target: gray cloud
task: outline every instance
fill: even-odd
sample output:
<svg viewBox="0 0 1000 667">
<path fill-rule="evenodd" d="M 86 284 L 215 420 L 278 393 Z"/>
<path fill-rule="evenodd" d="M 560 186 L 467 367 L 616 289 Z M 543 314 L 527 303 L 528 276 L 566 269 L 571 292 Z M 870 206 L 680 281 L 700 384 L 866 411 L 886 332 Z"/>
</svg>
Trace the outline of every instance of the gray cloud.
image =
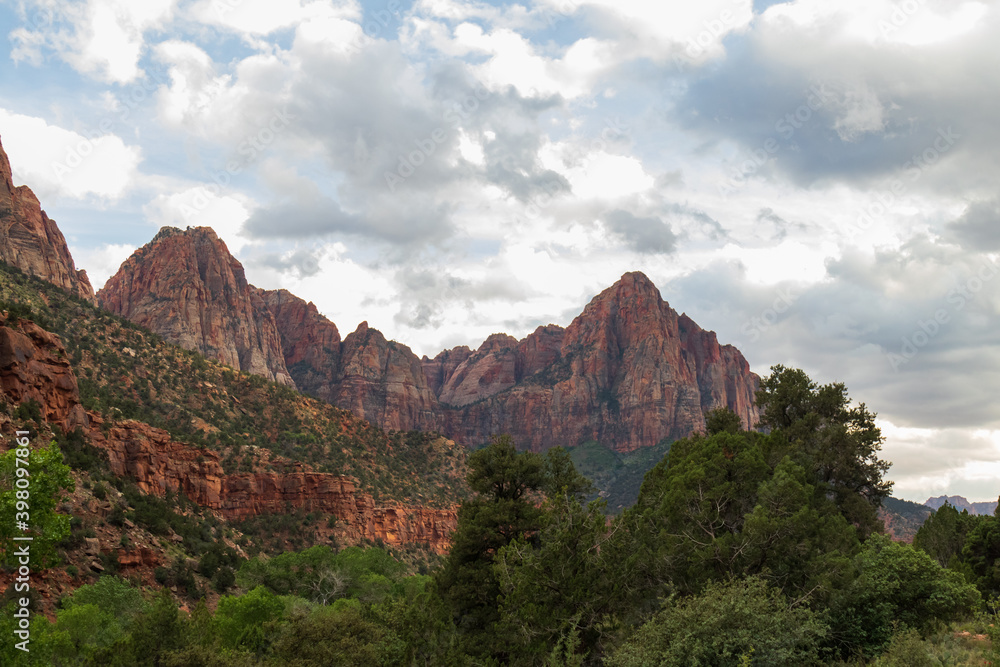
<svg viewBox="0 0 1000 667">
<path fill-rule="evenodd" d="M 658 253 L 669 254 L 675 252 L 677 237 L 668 225 L 658 218 L 648 217 L 640 218 L 625 210 L 618 209 L 605 214 L 604 220 L 608 228 L 627 243 L 633 250 L 642 253 Z"/>
<path fill-rule="evenodd" d="M 987 201 L 979 201 L 971 203 L 960 217 L 948 226 L 948 230 L 954 238 L 971 250 L 986 251 L 994 251 L 1000 249 L 1000 198 Z"/>
</svg>

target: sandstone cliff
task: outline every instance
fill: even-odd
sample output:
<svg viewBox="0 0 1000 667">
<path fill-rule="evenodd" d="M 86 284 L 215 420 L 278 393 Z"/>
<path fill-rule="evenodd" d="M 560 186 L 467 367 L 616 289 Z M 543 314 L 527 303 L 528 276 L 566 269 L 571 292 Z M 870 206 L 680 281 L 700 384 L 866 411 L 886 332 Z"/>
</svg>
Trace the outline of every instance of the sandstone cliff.
<svg viewBox="0 0 1000 667">
<path fill-rule="evenodd" d="M 14 187 L 11 166 L 7 155 L 0 144 L 0 260 L 32 275 L 52 283 L 92 303 L 96 303 L 94 292 L 85 271 L 76 269 L 64 237 L 56 225 L 41 208 L 39 201 L 28 186 Z"/>
<path fill-rule="evenodd" d="M 68 361 L 65 349 L 59 337 L 26 320 L 11 320 L 3 312 L 0 316 L 0 388 L 5 399 L 15 404 L 20 404 L 28 400 L 37 401 L 41 407 L 41 418 L 66 430 L 88 426 L 87 416 L 80 402 L 77 381 Z"/>
<path fill-rule="evenodd" d="M 377 507 L 372 496 L 359 490 L 352 478 L 328 473 L 306 472 L 225 474 L 216 453 L 174 442 L 166 432 L 139 422 L 127 421 L 109 428 L 107 436 L 94 433 L 93 442 L 108 452 L 110 467 L 116 475 L 133 477 L 141 491 L 161 496 L 169 492 L 182 491 L 197 504 L 212 509 L 227 520 L 239 520 L 262 514 L 284 513 L 300 509 L 334 515 L 337 519 L 334 535 L 350 543 L 380 539 L 393 547 L 413 543 L 426 543 L 438 553 L 446 552 L 458 517 L 454 510 L 403 507 L 398 505 Z"/>
<path fill-rule="evenodd" d="M 328 401 L 332 401 L 335 386 L 338 380 L 341 340 L 339 332 L 335 324 L 319 313 L 315 305 L 307 302 L 285 290 L 258 290 L 256 290 L 273 315 L 280 337 L 285 364 L 297 387 L 303 392 Z"/>
<path fill-rule="evenodd" d="M 664 438 L 680 438 L 704 426 L 703 412 L 724 405 L 734 410 L 746 426 L 757 423 L 753 397 L 760 381 L 739 352 L 731 346 L 719 346 L 714 333 L 703 331 L 687 317 L 672 310 L 649 279 L 641 273 L 630 273 L 595 298 L 564 332 L 555 326 L 538 330 L 515 348 L 509 341 L 495 338 L 471 356 L 442 384 L 442 398 L 462 407 L 448 411 L 446 433 L 458 441 L 477 445 L 494 432 L 509 432 L 520 445 L 539 451 L 556 444 L 571 446 L 594 439 L 623 453 L 655 444 Z M 482 387 L 478 397 L 473 388 Z"/>
<path fill-rule="evenodd" d="M 399 504 L 377 506 L 371 495 L 358 488 L 353 478 L 335 474 L 305 471 L 226 474 L 215 451 L 201 449 L 173 441 L 167 432 L 132 419 L 103 427 L 101 416 L 86 413 L 80 401 L 77 381 L 60 338 L 26 320 L 9 321 L 5 314 L 0 314 L 0 389 L 5 400 L 18 404 L 31 398 L 39 402 L 43 419 L 66 430 L 82 427 L 92 444 L 107 452 L 111 469 L 116 475 L 133 477 L 142 491 L 161 496 L 170 491 L 183 491 L 190 499 L 232 521 L 262 514 L 283 513 L 301 508 L 337 516 L 335 534 L 347 542 L 380 539 L 391 545 L 427 543 L 440 554 L 447 550 L 457 519 L 455 510 L 406 507 Z"/>
<path fill-rule="evenodd" d="M 555 445 L 574 446 L 592 439 L 623 453 L 681 437 L 704 427 L 703 412 L 724 405 L 734 410 L 748 427 L 758 421 L 753 401 L 759 382 L 741 353 L 669 306 L 646 275 L 631 272 L 595 298 L 567 329 L 554 325 L 540 327 L 521 341 L 502 333 L 491 335 L 475 352 L 463 346 L 420 361 L 407 346 L 389 340 L 365 323 L 341 340 L 337 327 L 313 306 L 284 290 L 264 291 L 247 285 L 242 268 L 209 229 L 164 230 L 148 245 L 135 253 L 98 296 L 106 307 L 181 344 L 238 368 L 285 381 L 382 427 L 397 430 L 435 430 L 473 447 L 500 433 L 510 433 L 519 445 L 540 451 Z"/>
<path fill-rule="evenodd" d="M 409 348 L 394 341 L 387 341 L 383 335 L 363 322 L 356 330 L 345 338 L 341 347 L 338 379 L 331 401 L 339 407 L 350 410 L 360 417 L 378 424 L 384 428 L 400 430 L 440 430 L 442 421 L 439 402 L 430 389 L 420 361 Z"/>
<path fill-rule="evenodd" d="M 101 306 L 159 334 L 167 340 L 233 367 L 288 385 L 295 385 L 287 370 L 274 317 L 258 291 L 247 283 L 242 265 L 230 254 L 223 241 L 208 227 L 189 228 L 185 231 L 165 226 L 150 243 L 137 250 L 97 294 Z"/>
</svg>

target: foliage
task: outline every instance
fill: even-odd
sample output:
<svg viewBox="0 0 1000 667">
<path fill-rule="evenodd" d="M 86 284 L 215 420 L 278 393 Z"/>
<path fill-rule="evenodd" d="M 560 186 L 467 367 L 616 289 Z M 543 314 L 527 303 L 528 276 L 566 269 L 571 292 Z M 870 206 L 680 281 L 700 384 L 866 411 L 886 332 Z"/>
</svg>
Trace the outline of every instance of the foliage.
<svg viewBox="0 0 1000 667">
<path fill-rule="evenodd" d="M 55 442 L 43 447 L 13 448 L 0 455 L 0 515 L 6 518 L 0 522 L 0 545 L 2 549 L 2 564 L 11 568 L 18 566 L 19 560 L 15 553 L 20 544 L 14 540 L 14 536 L 30 536 L 30 567 L 35 572 L 56 563 L 56 546 L 70 534 L 70 516 L 56 512 L 66 493 L 74 491 L 75 485 L 70 475 L 70 468 L 63 463 L 63 456 Z M 30 526 L 27 531 L 17 529 L 16 518 Z M 17 453 L 29 451 L 26 467 Z"/>
<path fill-rule="evenodd" d="M 876 512 L 883 498 L 888 497 L 893 483 L 882 479 L 890 464 L 878 458 L 883 438 L 875 422 L 876 415 L 868 410 L 863 402 L 852 408 L 844 383 L 832 383 L 819 386 L 802 371 L 778 365 L 772 367 L 770 375 L 762 380 L 756 399 L 761 416 L 760 425 L 782 439 L 786 446 L 775 452 L 776 457 L 787 453 L 808 472 L 818 494 L 831 495 L 841 512 L 850 523 L 856 526 L 862 539 L 882 529 Z"/>
<path fill-rule="evenodd" d="M 961 512 L 946 502 L 927 518 L 914 537 L 913 545 L 927 553 L 942 566 L 959 568 L 968 534 L 980 524 L 989 521 L 988 517 L 972 516 L 965 509 Z"/>
<path fill-rule="evenodd" d="M 872 536 L 855 559 L 856 575 L 849 584 L 831 603 L 831 619 L 833 645 L 845 656 L 858 651 L 871 657 L 884 650 L 891 640 L 896 624 L 927 634 L 941 623 L 959 619 L 972 614 L 980 606 L 981 598 L 975 587 L 967 583 L 961 574 L 944 569 L 927 554 L 908 545 L 897 543 L 884 536 Z"/>
<path fill-rule="evenodd" d="M 604 663 L 612 667 L 725 666 L 738 664 L 799 666 L 819 663 L 820 642 L 826 637 L 827 629 L 821 618 L 804 606 L 790 604 L 778 591 L 759 578 L 750 578 L 726 583 L 712 583 L 699 596 L 667 598 L 661 611 L 645 624 Z"/>
</svg>

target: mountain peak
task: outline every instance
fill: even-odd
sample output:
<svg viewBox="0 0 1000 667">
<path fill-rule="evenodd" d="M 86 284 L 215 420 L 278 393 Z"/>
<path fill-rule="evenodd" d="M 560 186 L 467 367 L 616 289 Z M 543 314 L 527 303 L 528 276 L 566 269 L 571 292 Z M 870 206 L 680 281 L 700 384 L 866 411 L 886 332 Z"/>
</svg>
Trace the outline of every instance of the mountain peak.
<svg viewBox="0 0 1000 667">
<path fill-rule="evenodd" d="M 41 208 L 39 201 L 27 185 L 14 187 L 9 158 L 0 143 L 0 259 L 30 275 L 40 278 L 72 293 L 92 303 L 96 302 L 93 289 L 85 272 L 77 270 L 63 235 L 54 221 L 49 218 Z"/>
<path fill-rule="evenodd" d="M 184 230 L 164 226 L 150 242 L 135 252 L 107 282 L 98 295 L 101 305 L 112 312 L 150 329 L 172 342 L 237 369 L 256 374 L 281 383 L 294 386 L 284 361 L 281 343 L 274 317 L 260 293 L 247 283 L 243 266 L 230 252 L 210 227 L 197 227 Z"/>
</svg>

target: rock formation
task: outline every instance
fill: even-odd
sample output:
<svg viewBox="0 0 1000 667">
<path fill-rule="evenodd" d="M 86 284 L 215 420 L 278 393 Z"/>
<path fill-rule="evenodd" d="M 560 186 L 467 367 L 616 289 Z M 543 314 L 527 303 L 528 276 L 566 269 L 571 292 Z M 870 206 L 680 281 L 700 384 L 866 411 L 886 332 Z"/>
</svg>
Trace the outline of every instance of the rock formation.
<svg viewBox="0 0 1000 667">
<path fill-rule="evenodd" d="M 76 269 L 64 237 L 56 225 L 41 208 L 39 201 L 28 186 L 14 187 L 11 166 L 7 155 L 0 144 L 0 260 L 27 273 L 52 283 L 92 303 L 96 303 L 94 292 L 85 271 Z"/>
<path fill-rule="evenodd" d="M 174 442 L 166 432 L 139 422 L 128 421 L 111 427 L 107 435 L 93 434 L 93 442 L 108 452 L 110 467 L 116 475 L 132 477 L 143 492 L 161 496 L 169 492 L 183 491 L 194 502 L 215 511 L 227 520 L 239 520 L 262 514 L 284 513 L 300 509 L 334 515 L 337 519 L 335 534 L 346 541 L 356 543 L 362 539 L 381 540 L 392 546 L 424 542 L 439 553 L 446 552 L 457 521 L 455 510 L 404 507 L 400 505 L 377 506 L 371 495 L 361 492 L 352 478 L 335 474 L 310 472 L 225 474 L 216 453 Z"/>
<path fill-rule="evenodd" d="M 273 315 L 280 337 L 285 364 L 297 387 L 303 392 L 327 401 L 331 401 L 338 378 L 341 340 L 339 332 L 335 324 L 319 313 L 315 305 L 307 302 L 285 290 L 256 290 Z"/>
<path fill-rule="evenodd" d="M 381 539 L 388 544 L 427 543 L 440 554 L 447 550 L 457 519 L 456 511 L 398 505 L 378 506 L 372 497 L 358 488 L 354 478 L 328 473 L 305 472 L 225 474 L 217 453 L 173 441 L 167 432 L 132 419 L 103 428 L 100 416 L 86 413 L 80 401 L 77 381 L 59 337 L 26 320 L 11 321 L 0 313 L 0 387 L 6 400 L 18 404 L 31 398 L 39 402 L 42 418 L 67 430 L 83 427 L 92 444 L 108 452 L 110 468 L 116 475 L 133 477 L 142 491 L 163 496 L 169 491 L 183 491 L 190 499 L 230 520 L 302 508 L 337 516 L 336 534 L 347 542 Z"/>
<path fill-rule="evenodd" d="M 295 386 L 286 368 L 281 344 L 274 317 L 258 291 L 247 283 L 243 267 L 229 252 L 223 241 L 208 227 L 190 228 L 186 231 L 164 226 L 151 242 L 136 251 L 97 294 L 101 306 L 159 334 L 169 341 L 235 368 L 259 375 L 283 384 Z"/>
<path fill-rule="evenodd" d="M 439 402 L 430 388 L 420 361 L 409 348 L 394 341 L 387 341 L 379 331 L 369 328 L 367 322 L 362 322 L 355 331 L 345 338 L 341 347 L 338 380 L 331 400 L 335 405 L 352 411 L 358 416 L 388 429 L 405 430 L 440 430 L 443 424 Z"/>
<path fill-rule="evenodd" d="M 924 505 L 934 510 L 938 509 L 946 503 L 949 504 L 961 512 L 964 510 L 973 515 L 991 515 L 996 511 L 997 505 L 997 501 L 970 502 L 965 498 L 961 496 L 953 496 L 941 495 L 943 496 L 929 498 Z"/>
<path fill-rule="evenodd" d="M 59 337 L 26 320 L 11 321 L 4 312 L 0 317 L 0 388 L 8 401 L 17 404 L 33 399 L 40 405 L 42 418 L 67 430 L 88 426 L 87 416 L 80 402 L 77 381 L 68 361 L 66 351 Z"/>
<path fill-rule="evenodd" d="M 471 447 L 485 443 L 495 434 L 510 433 L 520 446 L 537 450 L 595 440 L 622 453 L 684 436 L 704 426 L 703 412 L 722 405 L 733 409 L 749 427 L 758 421 L 753 401 L 760 381 L 736 347 L 719 344 L 715 335 L 669 307 L 651 281 L 642 273 L 629 273 L 594 299 L 567 329 L 548 324 L 519 341 L 503 333 L 493 334 L 475 352 L 464 346 L 442 352 L 433 359 L 418 359 L 407 346 L 388 340 L 365 322 L 342 340 L 335 324 L 320 314 L 315 306 L 283 290 L 265 291 L 247 285 L 242 268 L 209 229 L 182 231 L 164 228 L 151 243 L 136 252 L 98 294 L 103 305 L 174 342 L 241 369 L 286 381 L 384 428 L 434 430 Z"/>
<path fill-rule="evenodd" d="M 446 434 L 462 443 L 479 444 L 496 432 L 510 433 L 519 445 L 540 451 L 557 444 L 569 446 L 595 439 L 616 451 L 627 452 L 655 444 L 664 438 L 680 438 L 704 426 L 703 412 L 722 405 L 735 411 L 746 426 L 757 422 L 753 398 L 760 381 L 737 349 L 719 345 L 714 333 L 703 331 L 687 317 L 672 310 L 649 279 L 641 273 L 630 273 L 596 297 L 563 333 L 556 326 L 538 330 L 515 348 L 509 341 L 491 337 L 485 353 L 475 352 L 443 384 L 442 394 L 464 406 L 447 412 Z M 521 373 L 517 372 L 521 348 L 535 352 L 532 365 L 522 360 Z M 484 388 L 478 399 L 472 389 L 476 384 Z"/>
</svg>

